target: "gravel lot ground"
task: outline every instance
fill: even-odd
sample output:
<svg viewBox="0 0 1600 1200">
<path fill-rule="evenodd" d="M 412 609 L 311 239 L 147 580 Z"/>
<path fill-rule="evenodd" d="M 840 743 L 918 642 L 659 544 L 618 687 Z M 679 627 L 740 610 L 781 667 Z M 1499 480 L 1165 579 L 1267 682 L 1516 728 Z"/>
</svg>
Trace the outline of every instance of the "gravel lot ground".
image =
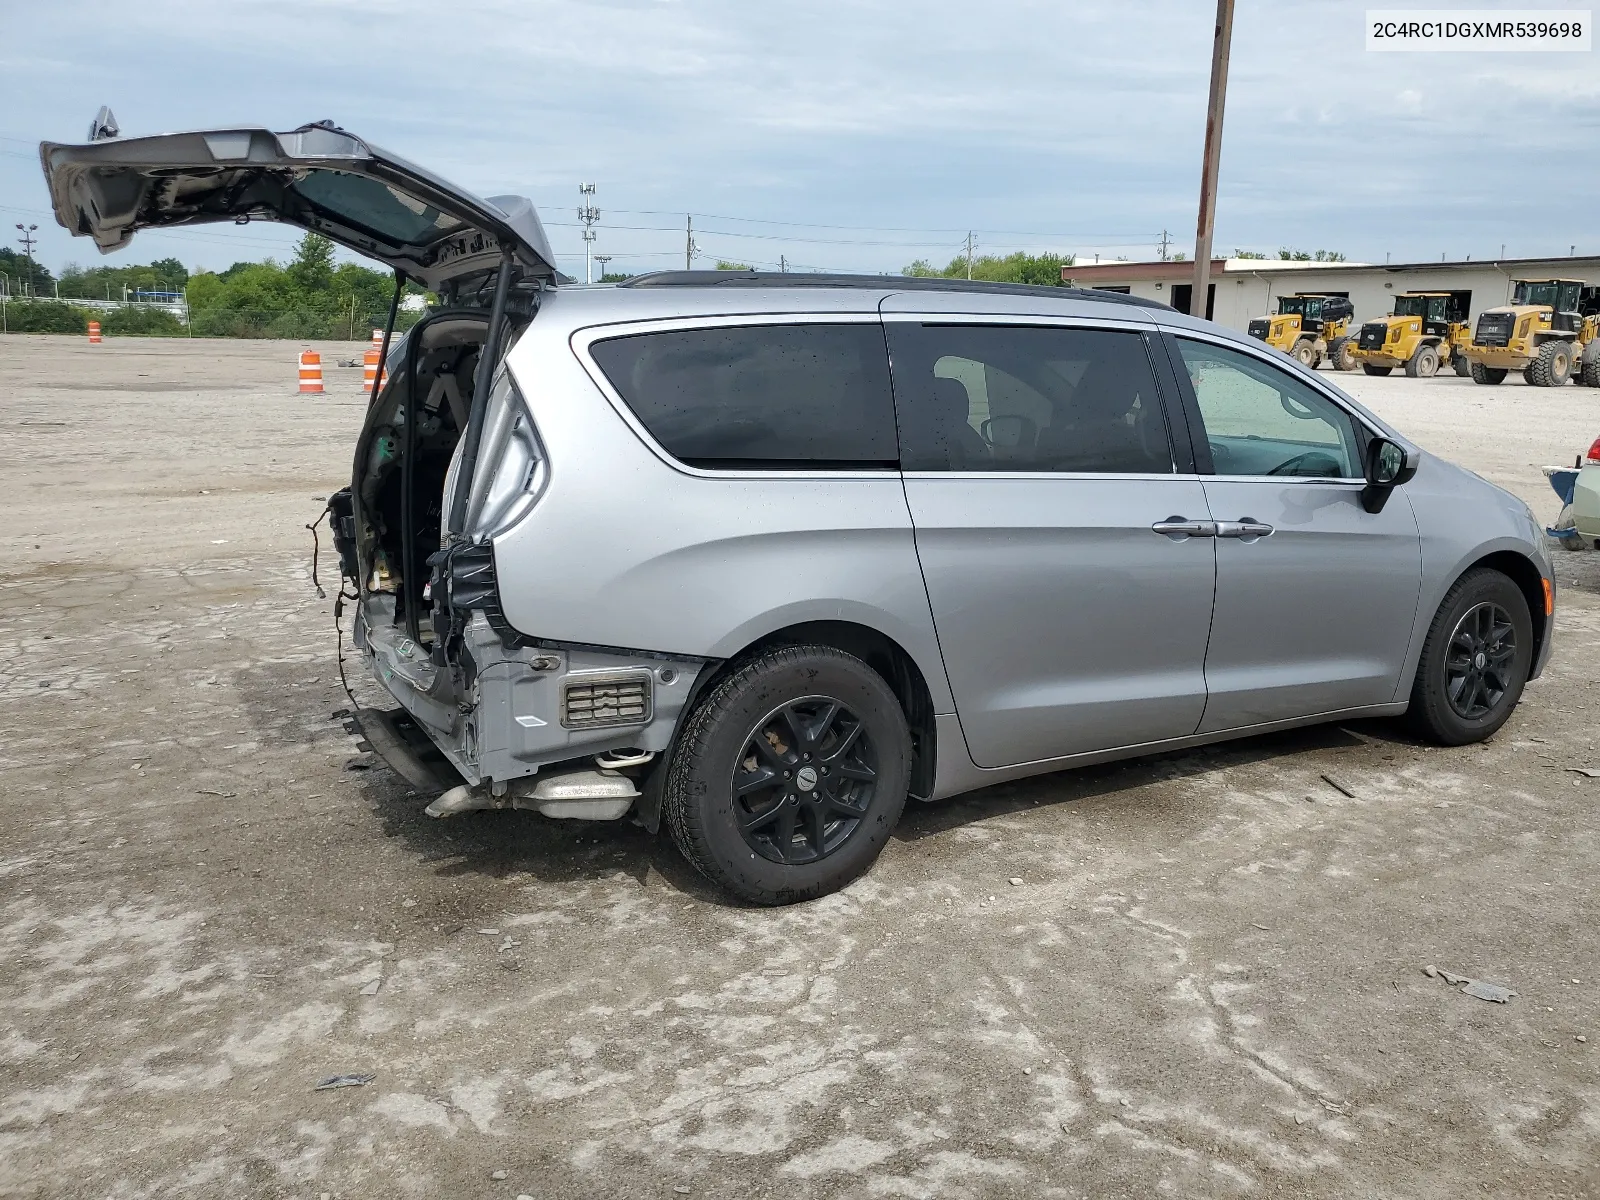
<svg viewBox="0 0 1600 1200">
<path fill-rule="evenodd" d="M 839 896 L 778 912 L 731 906 L 639 827 L 558 824 L 524 812 L 480 813 L 440 823 L 341 729 L 330 606 L 310 588 L 308 522 L 344 478 L 362 408 L 358 372 L 330 365 L 360 348 L 325 346 L 329 396 L 294 395 L 294 344 L 11 337 L 0 339 L 0 485 L 10 507 L 0 546 L 0 1196 L 17 1197 L 1015 1196 L 1600 1194 L 1600 971 L 1594 803 L 1600 784 L 1567 768 L 1599 764 L 1600 570 L 1596 555 L 1563 555 L 1555 660 L 1504 732 L 1481 748 L 1428 750 L 1384 724 L 1325 728 L 1010 785 L 910 813 L 873 874 Z M 1419 440 L 1556 513 L 1539 465 L 1570 460 L 1600 432 L 1600 393 L 1345 375 L 1340 382 Z M 1421 971 L 1426 963 L 1517 990 L 1506 1006 L 1474 999 Z M 319 1078 L 373 1072 L 368 1086 L 314 1092 Z"/>
</svg>

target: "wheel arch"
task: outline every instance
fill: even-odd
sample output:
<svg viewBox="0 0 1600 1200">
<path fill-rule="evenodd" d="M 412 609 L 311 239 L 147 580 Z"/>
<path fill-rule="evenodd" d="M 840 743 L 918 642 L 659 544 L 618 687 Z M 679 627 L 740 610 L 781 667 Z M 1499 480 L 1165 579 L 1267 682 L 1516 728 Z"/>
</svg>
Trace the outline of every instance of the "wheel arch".
<svg viewBox="0 0 1600 1200">
<path fill-rule="evenodd" d="M 1552 618 L 1544 615 L 1543 576 L 1537 563 L 1523 551 L 1503 545 L 1498 547 L 1481 549 L 1470 557 L 1462 559 L 1454 570 L 1435 578 L 1436 582 L 1419 605 L 1411 644 L 1395 697 L 1399 701 L 1409 695 L 1416 677 L 1427 632 L 1443 600 L 1460 580 L 1473 570 L 1484 568 L 1495 570 L 1511 579 L 1527 601 L 1534 632 L 1535 643 L 1530 678 L 1538 677 L 1544 663 L 1552 631 Z"/>
<path fill-rule="evenodd" d="M 1451 582 L 1451 586 L 1470 571 L 1481 568 L 1493 569 L 1510 578 L 1519 588 L 1527 602 L 1534 630 L 1535 644 L 1532 658 L 1535 674 L 1542 661 L 1554 618 L 1545 614 L 1544 589 L 1544 577 L 1537 565 L 1525 555 L 1513 550 L 1497 550 L 1476 559 L 1459 572 Z"/>
<path fill-rule="evenodd" d="M 749 658 L 785 645 L 818 644 L 832 647 L 861 659 L 884 679 L 900 703 L 912 735 L 913 757 L 909 791 L 914 798 L 928 799 L 934 792 L 936 752 L 936 703 L 925 674 L 913 655 L 892 637 L 878 629 L 854 621 L 821 619 L 794 623 L 765 633 L 725 658 L 698 679 L 686 707 L 686 712 L 719 682 Z"/>
</svg>

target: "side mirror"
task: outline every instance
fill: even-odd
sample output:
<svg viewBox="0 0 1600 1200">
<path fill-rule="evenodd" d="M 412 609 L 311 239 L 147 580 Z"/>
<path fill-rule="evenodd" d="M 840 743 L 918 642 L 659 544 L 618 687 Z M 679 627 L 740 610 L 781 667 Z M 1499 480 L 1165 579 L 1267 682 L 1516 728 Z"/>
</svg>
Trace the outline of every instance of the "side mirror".
<svg viewBox="0 0 1600 1200">
<path fill-rule="evenodd" d="M 1415 475 L 1417 467 L 1416 456 L 1394 441 L 1383 437 L 1374 437 L 1368 444 L 1364 466 L 1364 476 L 1367 484 L 1362 493 L 1363 509 L 1371 514 L 1381 512 L 1392 490 L 1408 481 Z"/>
</svg>

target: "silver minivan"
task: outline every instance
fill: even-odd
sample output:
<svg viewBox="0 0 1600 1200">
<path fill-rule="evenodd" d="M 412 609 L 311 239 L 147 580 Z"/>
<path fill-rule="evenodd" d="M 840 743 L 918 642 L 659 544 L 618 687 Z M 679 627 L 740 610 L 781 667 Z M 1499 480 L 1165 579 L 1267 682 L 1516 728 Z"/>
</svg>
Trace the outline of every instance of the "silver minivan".
<svg viewBox="0 0 1600 1200">
<path fill-rule="evenodd" d="M 354 605 L 354 641 L 394 706 L 359 712 L 362 731 L 398 773 L 436 796 L 431 815 L 514 806 L 556 817 L 663 824 L 699 870 L 741 898 L 769 905 L 819 897 L 860 875 L 884 847 L 908 798 L 926 802 L 1022 776 L 1328 720 L 1405 714 L 1419 735 L 1447 745 L 1483 740 L 1502 725 L 1550 653 L 1554 587 L 1541 529 L 1521 500 L 1419 449 L 1322 378 L 1245 337 L 1152 303 L 1110 293 L 895 278 L 696 272 L 650 274 L 613 287 L 574 287 L 560 276 L 532 204 L 519 198 L 479 199 L 326 123 L 282 134 L 249 128 L 121 140 L 103 121 L 89 144 L 41 147 L 59 220 L 112 250 L 142 227 L 261 217 L 301 224 L 394 268 L 436 294 L 439 303 L 386 352 L 388 383 L 371 402 L 348 487 L 331 505 L 336 541 Z"/>
</svg>

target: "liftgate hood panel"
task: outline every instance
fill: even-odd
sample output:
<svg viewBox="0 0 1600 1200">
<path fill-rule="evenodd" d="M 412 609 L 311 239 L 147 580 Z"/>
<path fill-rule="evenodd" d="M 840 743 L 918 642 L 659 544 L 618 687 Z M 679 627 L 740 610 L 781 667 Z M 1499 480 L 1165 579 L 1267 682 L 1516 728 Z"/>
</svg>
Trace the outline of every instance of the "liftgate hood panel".
<svg viewBox="0 0 1600 1200">
<path fill-rule="evenodd" d="M 402 271 L 428 288 L 497 269 L 505 245 L 526 274 L 556 280 L 550 247 L 532 203 L 522 196 L 481 199 L 324 121 L 279 134 L 260 127 L 197 131 L 132 138 L 108 136 L 82 144 L 41 143 L 40 155 L 58 222 L 73 233 L 92 237 L 103 253 L 125 246 L 137 230 L 259 218 L 295 224 Z"/>
</svg>

